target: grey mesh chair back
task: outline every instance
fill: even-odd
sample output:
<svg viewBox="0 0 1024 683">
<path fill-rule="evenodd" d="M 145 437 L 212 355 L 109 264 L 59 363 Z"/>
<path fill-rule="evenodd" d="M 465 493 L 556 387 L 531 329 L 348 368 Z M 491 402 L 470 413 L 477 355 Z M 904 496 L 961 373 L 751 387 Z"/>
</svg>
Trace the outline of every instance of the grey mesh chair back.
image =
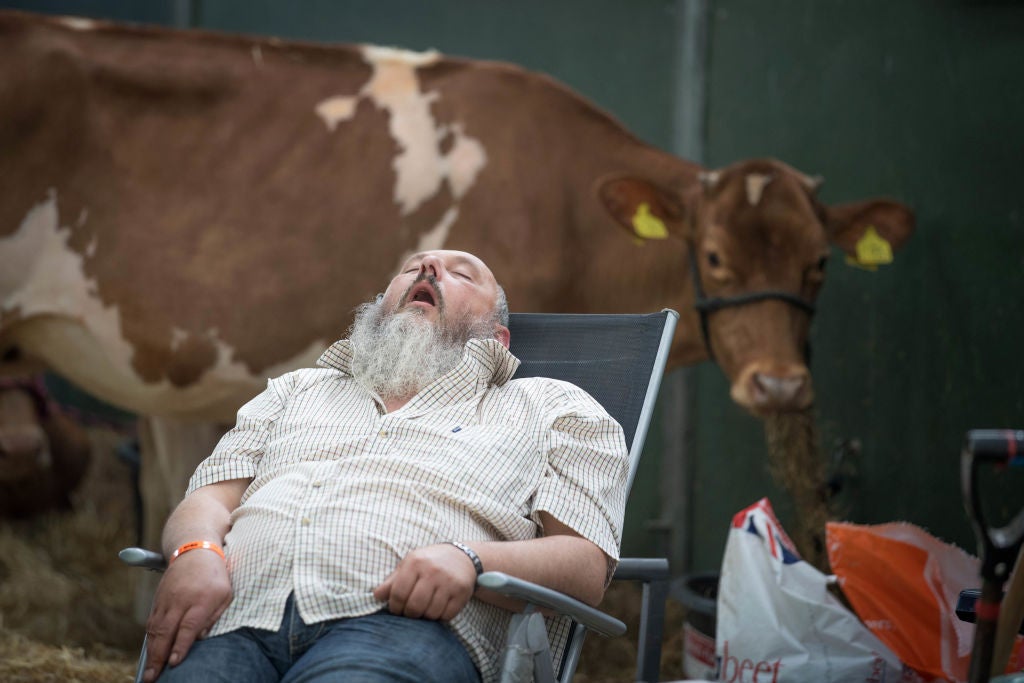
<svg viewBox="0 0 1024 683">
<path fill-rule="evenodd" d="M 571 382 L 590 393 L 622 426 L 630 453 L 630 486 L 637 467 L 664 370 L 678 314 L 668 309 L 652 314 L 568 314 L 514 313 L 510 315 L 511 351 L 522 363 L 513 378 L 547 377 Z"/>
<path fill-rule="evenodd" d="M 510 349 L 522 362 L 513 378 L 542 376 L 571 382 L 590 393 L 622 426 L 630 456 L 629 486 L 632 486 L 663 375 L 679 314 L 668 309 L 652 314 L 511 314 L 509 325 L 511 334 Z M 614 618 L 544 588 L 495 572 L 485 573 L 478 583 L 498 592 L 573 618 L 575 624 L 556 671 L 548 646 L 536 646 L 536 637 L 527 635 L 532 627 L 542 628 L 532 607 L 513 617 L 501 681 L 535 680 L 539 683 L 572 681 L 587 629 L 607 635 L 619 635 L 626 626 Z M 644 587 L 641 624 L 638 642 L 637 681 L 657 681 L 660 659 L 662 626 L 669 571 L 667 559 L 623 558 L 614 578 L 643 582 Z"/>
</svg>

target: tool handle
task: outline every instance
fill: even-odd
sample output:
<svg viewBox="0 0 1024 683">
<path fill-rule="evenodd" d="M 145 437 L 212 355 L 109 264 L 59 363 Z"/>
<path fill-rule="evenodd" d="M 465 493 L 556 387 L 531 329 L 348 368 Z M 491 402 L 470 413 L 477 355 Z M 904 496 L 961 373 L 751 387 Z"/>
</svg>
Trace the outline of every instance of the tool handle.
<svg viewBox="0 0 1024 683">
<path fill-rule="evenodd" d="M 976 626 L 972 654 L 968 676 L 969 683 L 988 683 L 992 670 L 993 655 L 1002 591 L 1002 586 L 1001 582 L 985 580 L 982 585 L 981 595 L 975 605 L 976 613 Z"/>
<path fill-rule="evenodd" d="M 974 459 L 1018 466 L 1024 465 L 1024 430 L 1000 429 L 978 429 L 968 431 L 966 438 L 966 449 Z"/>
<path fill-rule="evenodd" d="M 1020 511 L 1007 525 L 1000 527 L 991 523 L 983 509 L 979 486 L 978 470 L 982 467 L 991 467 L 998 470 L 1010 465 L 1018 466 L 1024 464 L 1024 430 L 1000 429 L 976 429 L 967 432 L 961 458 L 961 483 L 964 503 L 979 544 L 979 555 L 982 563 L 981 572 L 983 578 L 1005 582 L 1024 539 L 1024 510 Z"/>
<path fill-rule="evenodd" d="M 1004 672 L 1008 664 L 1014 641 L 1022 626 L 1024 619 L 1024 546 L 1022 546 L 1016 561 L 1016 569 L 1009 580 L 1007 588 L 1003 596 L 995 634 L 992 665 L 992 672 L 998 675 Z"/>
</svg>

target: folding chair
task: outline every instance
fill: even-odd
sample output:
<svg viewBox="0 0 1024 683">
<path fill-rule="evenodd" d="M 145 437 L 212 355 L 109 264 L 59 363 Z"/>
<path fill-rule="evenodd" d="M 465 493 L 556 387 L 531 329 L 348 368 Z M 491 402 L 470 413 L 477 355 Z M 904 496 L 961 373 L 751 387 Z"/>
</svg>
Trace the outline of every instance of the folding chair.
<svg viewBox="0 0 1024 683">
<path fill-rule="evenodd" d="M 586 390 L 621 424 L 630 456 L 629 488 L 631 488 L 657 398 L 678 316 L 677 312 L 667 309 L 655 314 L 512 314 L 510 320 L 511 350 L 522 363 L 513 378 L 540 376 L 568 381 Z M 486 572 L 478 578 L 478 584 L 528 603 L 524 611 L 514 616 L 509 631 L 502 677 L 503 683 L 526 681 L 569 683 L 575 673 L 587 629 L 608 636 L 622 635 L 627 629 L 622 622 L 566 595 L 496 572 Z M 667 559 L 622 558 L 613 579 L 643 581 L 636 681 L 658 681 L 665 605 L 668 590 L 669 570 Z M 556 672 L 540 608 L 571 617 L 575 623 Z"/>
<path fill-rule="evenodd" d="M 667 309 L 655 314 L 555 314 L 514 313 L 510 315 L 511 350 L 522 362 L 514 378 L 542 376 L 568 381 L 588 391 L 622 425 L 630 455 L 629 486 L 633 483 L 679 314 Z M 527 603 L 523 611 L 512 617 L 503 666 L 502 683 L 536 681 L 540 683 L 569 683 L 575 673 L 587 629 L 610 637 L 624 634 L 625 623 L 561 593 L 497 572 L 486 572 L 477 579 L 479 585 Z M 665 604 L 669 585 L 669 567 L 666 559 L 622 558 L 613 579 L 643 581 L 641 620 L 636 681 L 658 681 Z M 574 622 L 561 658 L 556 667 L 541 609 L 570 617 Z M 161 571 L 165 565 L 163 555 L 138 548 L 122 549 L 120 559 L 132 565 Z M 140 681 L 145 662 L 144 643 L 135 680 Z"/>
</svg>

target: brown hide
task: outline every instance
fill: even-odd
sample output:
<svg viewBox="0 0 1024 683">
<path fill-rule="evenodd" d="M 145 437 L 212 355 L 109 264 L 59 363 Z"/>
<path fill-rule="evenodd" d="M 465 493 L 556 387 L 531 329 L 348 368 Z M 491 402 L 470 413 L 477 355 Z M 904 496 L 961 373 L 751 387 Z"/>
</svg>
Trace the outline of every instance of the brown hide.
<svg viewBox="0 0 1024 683">
<path fill-rule="evenodd" d="M 55 509 L 68 509 L 71 505 L 70 495 L 84 476 L 90 457 L 90 446 L 83 428 L 56 409 L 45 399 L 37 382 L 14 382 L 7 380 L 0 384 L 0 517 L 27 517 Z"/>
<path fill-rule="evenodd" d="M 318 350 L 345 332 L 352 308 L 378 291 L 409 251 L 442 246 L 474 252 L 493 268 L 515 310 L 600 312 L 675 309 L 683 315 L 669 360 L 672 367 L 705 360 L 708 346 L 731 381 L 733 399 L 757 414 L 800 408 L 812 399 L 802 354 L 810 318 L 782 301 L 764 301 L 720 311 L 709 316 L 710 341 L 701 336 L 687 254 L 695 249 L 703 288 L 710 297 L 768 288 L 813 300 L 822 281 L 820 262 L 832 240 L 852 254 L 869 225 L 895 250 L 912 231 L 912 215 L 897 203 L 881 201 L 832 210 L 816 201 L 808 178 L 776 161 L 743 162 L 698 181 L 702 168 L 643 144 L 605 113 L 548 77 L 505 64 L 361 48 L 288 43 L 272 39 L 65 21 L 18 13 L 0 13 L 0 272 L 0 351 L 18 346 L 106 400 L 148 414 L 229 420 L 238 404 L 261 387 L 265 377 L 314 360 Z"/>
</svg>

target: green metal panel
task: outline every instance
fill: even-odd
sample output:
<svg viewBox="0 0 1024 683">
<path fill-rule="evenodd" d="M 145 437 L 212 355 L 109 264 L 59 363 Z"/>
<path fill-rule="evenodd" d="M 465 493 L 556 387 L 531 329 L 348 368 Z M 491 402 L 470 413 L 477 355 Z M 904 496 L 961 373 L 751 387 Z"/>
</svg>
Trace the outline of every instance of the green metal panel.
<svg viewBox="0 0 1024 683">
<path fill-rule="evenodd" d="M 139 2 L 135 0 L 3 0 L 0 4 L 2 8 L 61 15 L 79 16 L 119 21 L 171 25 L 175 24 L 175 3 L 181 0 L 150 0 L 146 2 Z"/>
<path fill-rule="evenodd" d="M 827 179 L 820 196 L 829 203 L 886 194 L 910 204 L 917 213 L 918 231 L 893 265 L 873 273 L 852 268 L 836 252 L 813 328 L 813 369 L 824 446 L 837 437 L 860 438 L 864 448 L 840 501 L 846 519 L 867 524 L 906 519 L 973 552 L 976 548 L 961 503 L 958 466 L 963 434 L 972 427 L 1024 427 L 1024 368 L 1019 351 L 1024 329 L 1024 205 L 1021 166 L 1024 155 L 1024 4 L 999 2 L 855 0 L 761 2 L 757 0 L 718 0 L 712 4 L 706 150 L 711 165 L 723 165 L 742 157 L 773 156 Z M 718 568 L 730 515 L 763 495 L 770 495 L 786 521 L 793 515 L 784 497 L 768 480 L 761 425 L 729 404 L 720 371 L 707 365 L 698 370 L 696 520 L 693 536 L 695 568 Z"/>
</svg>

